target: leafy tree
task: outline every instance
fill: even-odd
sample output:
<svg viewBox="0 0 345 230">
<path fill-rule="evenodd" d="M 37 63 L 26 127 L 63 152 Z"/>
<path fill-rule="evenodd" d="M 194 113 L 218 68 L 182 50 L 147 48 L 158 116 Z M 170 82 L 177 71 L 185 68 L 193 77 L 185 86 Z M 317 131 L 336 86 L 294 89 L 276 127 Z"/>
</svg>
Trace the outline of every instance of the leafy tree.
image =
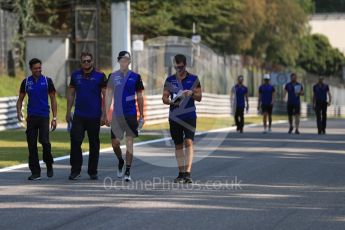
<svg viewBox="0 0 345 230">
<path fill-rule="evenodd" d="M 265 17 L 265 22 L 256 34 L 253 43 L 253 48 L 248 52 L 258 58 L 265 57 L 266 61 L 272 64 L 282 64 L 288 66 L 294 66 L 297 57 L 299 53 L 298 50 L 300 38 L 306 33 L 307 29 L 306 25 L 308 19 L 307 15 L 297 2 L 298 1 L 284 0 L 266 0 L 265 11 L 266 19 Z"/>
<path fill-rule="evenodd" d="M 299 65 L 308 72 L 318 75 L 330 76 L 334 76 L 338 74 L 342 69 L 343 65 L 345 65 L 345 58 L 343 54 L 337 49 L 333 48 L 329 42 L 328 38 L 323 35 L 317 34 L 305 36 L 302 40 L 300 48 L 300 52 L 299 57 L 297 63 Z"/>
</svg>

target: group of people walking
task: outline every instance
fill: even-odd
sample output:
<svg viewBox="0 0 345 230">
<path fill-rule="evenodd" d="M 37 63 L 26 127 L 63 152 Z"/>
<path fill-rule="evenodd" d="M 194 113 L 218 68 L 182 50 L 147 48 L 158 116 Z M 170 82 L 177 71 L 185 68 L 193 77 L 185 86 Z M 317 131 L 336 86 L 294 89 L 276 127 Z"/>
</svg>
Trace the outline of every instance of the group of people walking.
<svg viewBox="0 0 345 230">
<path fill-rule="evenodd" d="M 144 85 L 140 75 L 130 70 L 131 56 L 128 51 L 121 51 L 117 58 L 120 68 L 107 77 L 104 73 L 94 68 L 93 57 L 91 53 L 86 52 L 81 54 L 80 58 L 81 68 L 72 73 L 67 95 L 67 103 L 66 122 L 71 123 L 70 136 L 70 160 L 71 170 L 68 180 L 77 180 L 81 175 L 83 159 L 81 146 L 86 132 L 89 140 L 89 155 L 87 172 L 91 180 L 98 180 L 98 165 L 100 149 L 100 127 L 104 125 L 111 127 L 110 137 L 113 149 L 118 162 L 117 169 L 117 176 L 131 182 L 131 168 L 133 160 L 133 146 L 134 138 L 138 136 L 138 128 L 144 124 L 144 101 L 143 97 Z M 196 126 L 196 112 L 195 101 L 201 101 L 202 93 L 199 78 L 186 70 L 187 63 L 184 55 L 179 54 L 174 57 L 174 65 L 176 73 L 168 77 L 164 85 L 162 100 L 164 104 L 170 105 L 169 120 L 171 136 L 175 144 L 175 153 L 179 172 L 177 177 L 174 181 L 178 183 L 192 183 L 191 174 L 193 155 L 193 143 Z M 43 148 L 43 159 L 47 169 L 47 177 L 53 177 L 53 159 L 49 137 L 50 108 L 48 98 L 50 96 L 52 113 L 51 130 L 55 130 L 57 125 L 57 114 L 56 91 L 52 79 L 42 75 L 42 63 L 39 59 L 35 58 L 29 61 L 29 65 L 32 75 L 26 78 L 22 82 L 17 103 L 17 116 L 19 121 L 23 121 L 22 106 L 24 98 L 28 94 L 27 115 L 27 127 L 26 134 L 29 151 L 29 166 L 31 173 L 27 180 L 41 180 L 41 174 L 37 146 L 37 137 Z M 126 141 L 126 151 L 124 160 L 120 146 L 120 142 L 124 137 Z M 108 116 L 112 107 L 112 117 Z M 71 112 L 74 105 L 74 113 Z"/>
<path fill-rule="evenodd" d="M 284 89 L 285 90 L 284 99 L 286 100 L 289 125 L 288 133 L 291 134 L 295 129 L 295 134 L 300 134 L 299 128 L 301 111 L 301 101 L 300 97 L 304 95 L 304 88 L 302 84 L 297 81 L 297 74 L 293 73 L 290 76 L 290 82 L 286 83 Z M 332 96 L 328 85 L 324 83 L 324 78 L 320 76 L 317 83 L 313 87 L 313 109 L 316 115 L 318 134 L 326 134 L 327 114 L 327 107 L 331 105 Z M 258 90 L 258 104 L 257 111 L 263 115 L 263 123 L 264 129 L 263 133 L 272 132 L 272 113 L 275 103 L 275 87 L 270 82 L 270 74 L 265 74 L 263 78 L 263 83 Z M 243 133 L 244 121 L 244 110 L 249 111 L 248 88 L 243 83 L 244 78 L 241 74 L 237 80 L 238 80 L 237 84 L 232 88 L 231 97 L 230 99 L 236 125 L 238 132 Z"/>
<path fill-rule="evenodd" d="M 145 123 L 143 94 L 144 86 L 140 75 L 130 70 L 131 56 L 128 51 L 121 51 L 117 58 L 120 68 L 112 73 L 108 77 L 102 72 L 94 68 L 93 54 L 86 52 L 81 54 L 80 59 L 81 68 L 72 73 L 67 94 L 67 103 L 66 122 L 71 124 L 70 135 L 70 164 L 71 168 L 68 180 L 77 180 L 81 175 L 83 160 L 81 145 L 87 132 L 89 143 L 88 174 L 91 180 L 98 180 L 98 166 L 100 151 L 100 127 L 104 125 L 111 127 L 110 137 L 114 153 L 118 161 L 117 168 L 117 176 L 131 182 L 131 170 L 133 159 L 133 146 L 134 138 L 138 137 L 138 128 Z M 202 98 L 201 84 L 197 76 L 187 71 L 187 63 L 185 55 L 179 54 L 174 57 L 173 62 L 176 73 L 168 77 L 165 82 L 162 97 L 163 103 L 170 106 L 169 115 L 169 123 L 170 133 L 175 146 L 175 152 L 178 168 L 178 175 L 174 181 L 176 183 L 192 183 L 191 173 L 194 152 L 193 145 L 197 121 L 195 101 L 201 102 Z M 53 131 L 57 126 L 57 112 L 56 91 L 52 79 L 42 74 L 42 63 L 39 59 L 35 58 L 28 63 L 32 74 L 23 80 L 20 89 L 16 108 L 18 120 L 23 122 L 22 106 L 24 98 L 28 94 L 27 115 L 26 120 L 27 124 L 26 135 L 29 153 L 29 166 L 31 173 L 27 180 L 41 180 L 41 169 L 38 155 L 37 140 L 43 145 L 43 160 L 46 165 L 47 177 L 53 177 L 53 159 L 49 137 L 49 127 Z M 297 80 L 297 75 L 292 73 L 290 82 L 284 86 L 287 97 L 287 108 L 290 127 L 288 132 L 299 134 L 300 98 L 304 93 L 303 87 Z M 272 113 L 275 102 L 275 88 L 270 83 L 270 75 L 265 74 L 263 84 L 259 87 L 258 108 L 263 115 L 264 132 L 272 132 Z M 327 107 L 331 102 L 331 96 L 328 85 L 324 83 L 321 77 L 313 89 L 314 95 L 313 105 L 317 118 L 318 134 L 325 134 L 326 130 Z M 231 97 L 237 131 L 242 133 L 244 126 L 244 112 L 249 110 L 248 89 L 243 83 L 244 77 L 239 75 L 237 84 L 232 88 Z M 125 138 L 126 150 L 125 157 L 120 147 L 120 141 Z M 50 122 L 50 106 L 53 117 Z M 292 124 L 295 117 L 295 126 Z"/>
</svg>

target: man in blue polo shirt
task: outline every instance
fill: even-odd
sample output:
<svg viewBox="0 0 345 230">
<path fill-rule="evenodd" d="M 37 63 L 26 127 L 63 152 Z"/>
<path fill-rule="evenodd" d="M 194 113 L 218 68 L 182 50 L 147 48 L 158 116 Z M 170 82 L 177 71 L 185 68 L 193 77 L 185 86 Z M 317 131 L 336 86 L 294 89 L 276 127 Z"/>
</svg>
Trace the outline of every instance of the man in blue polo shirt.
<svg viewBox="0 0 345 230">
<path fill-rule="evenodd" d="M 86 130 L 88 136 L 90 149 L 89 147 L 88 173 L 91 180 L 98 180 L 97 172 L 100 146 L 99 134 L 101 125 L 104 125 L 105 121 L 105 115 L 104 106 L 102 106 L 102 96 L 105 97 L 105 95 L 107 80 L 105 74 L 97 70 L 93 66 L 93 57 L 91 53 L 83 52 L 80 57 L 82 68 L 72 73 L 70 83 L 68 90 L 67 107 L 66 120 L 68 123 L 72 119 L 72 127 L 70 132 L 71 144 L 70 158 L 71 170 L 69 178 L 71 180 L 77 180 L 80 176 L 83 159 L 81 146 L 84 138 L 85 132 Z M 75 103 L 75 110 L 72 118 L 71 119 L 71 110 L 74 103 Z"/>
<path fill-rule="evenodd" d="M 138 128 L 144 124 L 144 115 L 143 111 L 144 103 L 143 96 L 144 86 L 140 75 L 128 69 L 131 62 L 131 56 L 129 52 L 125 51 L 121 51 L 116 59 L 120 65 L 120 69 L 110 74 L 108 78 L 106 105 L 107 112 L 111 106 L 111 102 L 113 101 L 113 109 L 111 125 L 111 132 L 112 146 L 115 154 L 118 159 L 118 163 L 117 176 L 121 179 L 124 175 L 124 180 L 128 182 L 131 181 L 130 171 L 133 159 L 133 139 L 138 136 Z M 126 137 L 126 162 L 122 158 L 122 151 L 120 147 L 120 141 L 124 138 L 124 134 Z M 137 119 L 136 100 L 138 104 L 139 114 L 139 123 Z M 124 164 L 126 163 L 125 172 L 124 171 Z"/>
<path fill-rule="evenodd" d="M 236 109 L 235 110 L 234 117 L 238 132 L 243 133 L 244 121 L 244 110 L 246 109 L 247 113 L 249 109 L 248 96 L 248 88 L 244 85 L 242 84 L 244 79 L 242 75 L 239 76 L 238 77 L 238 82 L 232 89 L 231 95 L 231 99 L 230 100 L 232 104 L 232 108 Z"/>
<path fill-rule="evenodd" d="M 285 85 L 285 95 L 284 97 L 285 99 L 287 94 L 288 96 L 287 104 L 288 118 L 290 127 L 288 133 L 291 134 L 294 128 L 293 125 L 293 115 L 295 118 L 295 134 L 300 134 L 299 129 L 300 117 L 300 113 L 301 105 L 300 96 L 304 96 L 304 89 L 301 83 L 297 82 L 297 76 L 294 72 L 290 75 L 291 81 Z"/>
<path fill-rule="evenodd" d="M 331 92 L 330 94 L 329 86 L 322 81 L 324 80 L 322 76 L 320 76 L 319 79 L 318 83 L 313 86 L 313 108 L 316 114 L 318 134 L 326 134 L 327 114 L 327 107 L 330 106 L 332 99 Z M 328 101 L 327 98 L 327 94 L 328 96 Z"/>
<path fill-rule="evenodd" d="M 177 54 L 174 58 L 174 66 L 177 73 L 168 77 L 165 82 L 162 100 L 165 105 L 170 105 L 169 118 L 170 133 L 175 145 L 175 153 L 178 165 L 179 171 L 178 177 L 173 181 L 176 183 L 192 183 L 191 174 L 193 155 L 193 144 L 195 133 L 197 116 L 196 113 L 195 101 L 201 102 L 202 94 L 200 82 L 197 76 L 186 71 L 187 62 L 185 56 L 181 54 Z M 185 145 L 185 154 L 183 148 Z"/>
<path fill-rule="evenodd" d="M 42 75 L 42 63 L 39 59 L 35 58 L 30 60 L 29 64 L 32 75 L 23 80 L 20 89 L 19 96 L 16 107 L 18 120 L 23 121 L 22 108 L 22 104 L 26 94 L 28 95 L 27 116 L 26 120 L 27 122 L 27 127 L 26 134 L 29 152 L 29 165 L 32 175 L 28 177 L 28 180 L 39 180 L 41 177 L 41 171 L 38 154 L 37 145 L 37 137 L 43 148 L 43 160 L 46 164 L 48 177 L 53 177 L 53 157 L 51 153 L 51 145 L 49 139 L 49 121 L 50 109 L 48 101 L 48 95 L 50 98 L 53 117 L 51 124 L 52 131 L 56 129 L 57 123 L 56 117 L 57 115 L 57 106 L 55 94 L 55 88 L 51 78 Z"/>
<path fill-rule="evenodd" d="M 261 110 L 263 117 L 264 133 L 269 132 L 271 132 L 272 118 L 272 113 L 274 102 L 275 89 L 270 83 L 270 75 L 265 73 L 264 78 L 264 82 L 259 88 L 258 106 L 258 110 L 262 109 Z M 267 117 L 269 121 L 268 130 L 267 128 Z"/>
</svg>

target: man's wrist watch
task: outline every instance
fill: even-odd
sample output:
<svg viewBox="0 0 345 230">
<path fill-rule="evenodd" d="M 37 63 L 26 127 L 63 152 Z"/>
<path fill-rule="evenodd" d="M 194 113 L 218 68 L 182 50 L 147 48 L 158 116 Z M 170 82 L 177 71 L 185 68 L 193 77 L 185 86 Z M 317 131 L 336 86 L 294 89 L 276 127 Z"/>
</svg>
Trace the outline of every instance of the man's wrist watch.
<svg viewBox="0 0 345 230">
<path fill-rule="evenodd" d="M 53 121 L 56 121 L 58 119 L 55 117 L 53 117 Z"/>
</svg>

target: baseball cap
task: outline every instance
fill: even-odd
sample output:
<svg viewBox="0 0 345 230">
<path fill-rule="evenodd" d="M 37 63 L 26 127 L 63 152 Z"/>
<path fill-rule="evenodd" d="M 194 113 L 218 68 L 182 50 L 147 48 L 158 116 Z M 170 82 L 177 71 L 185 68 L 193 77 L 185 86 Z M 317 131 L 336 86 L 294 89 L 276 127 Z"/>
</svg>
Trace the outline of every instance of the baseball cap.
<svg viewBox="0 0 345 230">
<path fill-rule="evenodd" d="M 117 56 L 118 62 L 121 58 L 126 57 L 130 59 L 131 57 L 130 53 L 127 51 L 121 51 L 120 53 L 119 51 L 118 58 Z"/>
<path fill-rule="evenodd" d="M 265 74 L 264 76 L 264 80 L 270 80 L 270 75 L 269 74 Z"/>
</svg>

